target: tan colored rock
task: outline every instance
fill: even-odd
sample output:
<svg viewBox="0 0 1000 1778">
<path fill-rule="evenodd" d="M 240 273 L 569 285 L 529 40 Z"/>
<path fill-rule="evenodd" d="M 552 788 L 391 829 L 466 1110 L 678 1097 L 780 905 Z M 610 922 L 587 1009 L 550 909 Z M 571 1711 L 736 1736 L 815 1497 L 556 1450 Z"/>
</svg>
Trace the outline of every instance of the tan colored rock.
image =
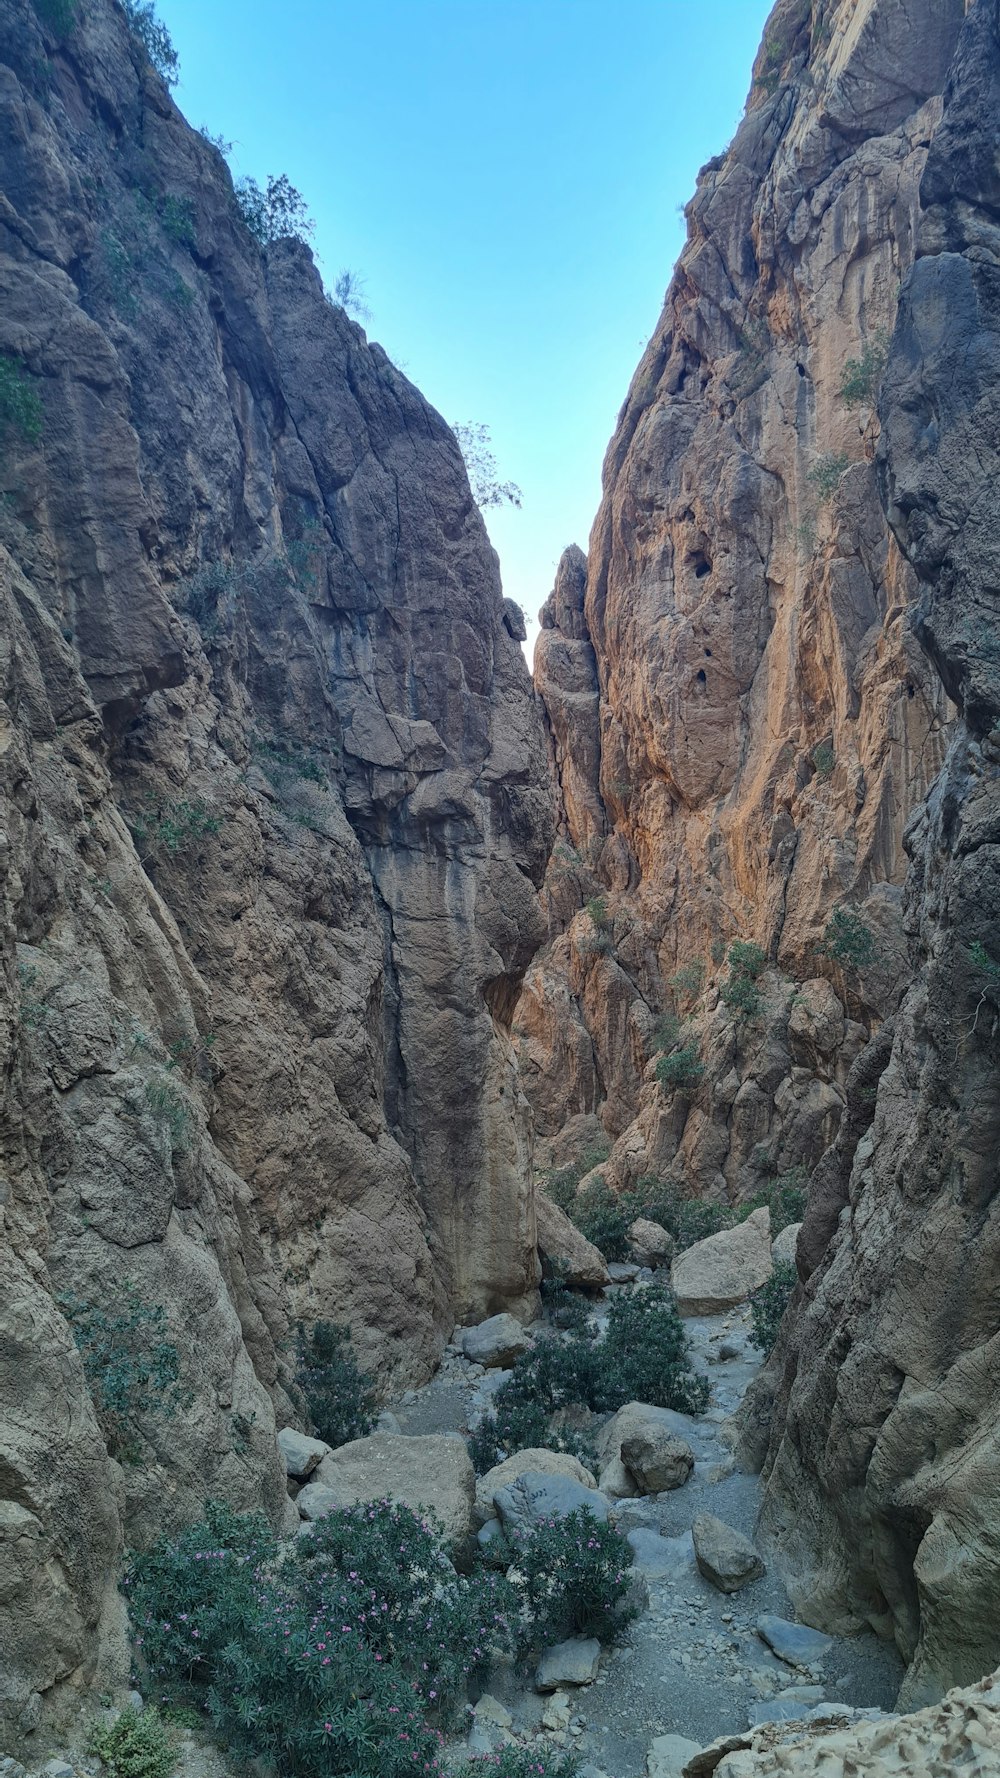
<svg viewBox="0 0 1000 1778">
<path fill-rule="evenodd" d="M 769 1280 L 773 1270 L 770 1234 L 770 1215 L 766 1206 L 752 1213 L 746 1220 L 694 1244 L 674 1260 L 671 1270 L 671 1283 L 681 1315 L 708 1315 L 720 1313 L 747 1300 L 751 1293 Z"/>
<path fill-rule="evenodd" d="M 551 1200 L 542 1189 L 536 1193 L 535 1207 L 539 1254 L 543 1260 L 554 1266 L 569 1285 L 579 1288 L 595 1289 L 604 1287 L 609 1281 L 607 1265 L 601 1252 L 584 1237 L 568 1217 Z"/>
<path fill-rule="evenodd" d="M 566 1476 L 589 1489 L 596 1489 L 598 1485 L 592 1473 L 572 1454 L 531 1448 L 517 1452 L 476 1480 L 474 1514 L 477 1528 L 496 1516 L 495 1497 L 500 1490 L 509 1486 L 523 1473 Z"/>
<path fill-rule="evenodd" d="M 787 1225 L 775 1238 L 772 1244 L 772 1260 L 775 1265 L 779 1263 L 794 1263 L 798 1238 L 803 1223 L 799 1222 Z"/>
<path fill-rule="evenodd" d="M 674 1249 L 673 1237 L 659 1224 L 645 1218 L 640 1218 L 633 1222 L 628 1231 L 630 1243 L 634 1254 L 640 1264 L 654 1267 L 667 1262 L 671 1259 Z"/>
<path fill-rule="evenodd" d="M 464 1550 L 473 1532 L 473 1508 L 476 1492 L 475 1476 L 464 1441 L 456 1435 L 431 1435 L 411 1437 L 387 1434 L 374 1434 L 336 1449 L 315 1469 L 313 1485 L 329 1491 L 332 1504 L 344 1506 L 388 1497 L 417 1511 L 433 1513 L 451 1547 Z"/>
<path fill-rule="evenodd" d="M 694 1469 L 694 1454 L 685 1440 L 662 1428 L 645 1428 L 622 1439 L 621 1458 L 624 1467 L 634 1477 L 641 1494 L 656 1494 L 676 1489 L 684 1485 Z"/>
</svg>

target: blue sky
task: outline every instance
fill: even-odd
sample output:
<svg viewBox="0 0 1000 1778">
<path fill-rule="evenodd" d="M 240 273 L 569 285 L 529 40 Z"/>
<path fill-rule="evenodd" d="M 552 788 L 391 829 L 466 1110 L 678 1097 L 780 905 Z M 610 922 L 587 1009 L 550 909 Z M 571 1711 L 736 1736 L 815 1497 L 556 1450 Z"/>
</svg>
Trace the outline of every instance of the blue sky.
<svg viewBox="0 0 1000 1778">
<path fill-rule="evenodd" d="M 345 267 L 364 275 L 371 314 L 368 329 L 449 421 L 488 424 L 501 477 L 521 485 L 524 507 L 486 515 L 509 593 L 532 619 L 549 591 L 562 547 L 585 543 L 599 502 L 602 457 L 639 355 L 655 323 L 684 231 L 681 214 L 701 163 L 724 148 L 739 121 L 770 0 L 280 0 L 158 0 L 182 63 L 177 99 L 189 120 L 233 141 L 233 174 L 288 173 L 316 219 L 315 247 L 328 286 Z"/>
</svg>

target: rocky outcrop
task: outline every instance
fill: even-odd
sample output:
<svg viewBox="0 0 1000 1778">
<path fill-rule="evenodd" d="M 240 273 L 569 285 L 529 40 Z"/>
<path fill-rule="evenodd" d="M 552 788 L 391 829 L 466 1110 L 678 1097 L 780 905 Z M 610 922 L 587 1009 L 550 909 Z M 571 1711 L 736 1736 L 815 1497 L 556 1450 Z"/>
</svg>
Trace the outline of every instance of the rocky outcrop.
<svg viewBox="0 0 1000 1778">
<path fill-rule="evenodd" d="M 995 1379 L 998 1346 L 996 1288 L 1000 1249 L 996 1172 L 1000 1011 L 1000 666 L 996 650 L 998 566 L 996 488 L 1000 465 L 1000 190 L 995 151 L 1000 85 L 1000 5 L 979 0 L 969 9 L 923 180 L 916 263 L 904 283 L 882 394 L 879 472 L 889 521 L 921 584 L 915 628 L 961 713 L 944 769 L 908 826 L 907 919 L 919 972 L 857 1093 L 878 1090 L 873 1125 L 837 1146 L 800 1234 L 797 1259 L 804 1284 L 765 1383 L 775 1409 L 759 1399 L 748 1428 L 748 1447 L 768 1442 L 765 1528 L 783 1541 L 796 1571 L 798 1608 L 810 1621 L 842 1627 L 865 1620 L 895 1638 L 910 1665 L 902 1697 L 915 1704 L 977 1678 L 1000 1660 L 1000 1631 L 995 1606 L 1000 1570 L 996 1509 L 1000 1478 Z"/>
<path fill-rule="evenodd" d="M 515 998 L 540 932 L 536 902 L 551 825 L 542 733 L 490 547 L 450 430 L 381 351 L 327 298 L 307 248 L 289 238 L 261 247 L 245 226 L 220 152 L 184 122 L 113 0 L 92 0 L 61 35 L 28 0 L 0 2 L 0 428 L 0 825 L 2 1110 L 0 1114 L 0 1720 L 14 1727 L 37 1700 L 125 1670 L 114 1578 L 118 1552 L 192 1516 L 210 1495 L 281 1518 L 286 1506 L 274 1411 L 287 1423 L 288 1334 L 296 1317 L 351 1321 L 361 1358 L 384 1382 L 424 1377 L 455 1320 L 534 1307 L 537 1278 L 528 1121 L 508 1035 Z M 137 1372 L 154 1344 L 169 1394 L 116 1420 L 70 1334 L 95 1317 L 126 1319 Z"/>
<path fill-rule="evenodd" d="M 728 150 L 704 168 L 688 213 L 688 240 L 605 458 L 603 499 L 586 558 L 568 551 L 545 609 L 535 662 L 562 799 L 559 836 L 546 884 L 551 941 L 529 970 L 516 1019 L 523 1080 L 544 1137 L 554 1138 L 568 1117 L 597 1114 L 615 1146 L 607 1174 L 614 1185 L 654 1172 L 703 1197 L 746 1198 L 781 1171 L 815 1165 L 838 1132 L 848 1072 L 869 1030 L 893 1008 L 910 975 L 901 919 L 904 824 L 943 761 L 949 704 L 908 625 L 916 578 L 885 521 L 879 499 L 873 410 L 884 340 L 894 323 L 897 291 L 913 260 L 918 190 L 966 0 L 780 1 L 766 29 L 747 112 Z M 769 964 L 761 1019 L 748 1025 L 717 1000 L 731 940 L 758 942 Z M 666 1093 L 651 1078 L 663 1009 L 687 1016 L 704 1074 Z M 831 917 L 843 907 L 864 927 L 865 966 L 820 955 Z"/>
</svg>

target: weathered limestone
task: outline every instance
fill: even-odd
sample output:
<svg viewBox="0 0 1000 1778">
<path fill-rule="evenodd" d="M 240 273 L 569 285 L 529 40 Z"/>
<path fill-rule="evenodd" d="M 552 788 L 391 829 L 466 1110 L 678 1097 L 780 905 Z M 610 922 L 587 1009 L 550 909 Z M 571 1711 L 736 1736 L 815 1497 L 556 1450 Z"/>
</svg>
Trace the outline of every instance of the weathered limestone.
<svg viewBox="0 0 1000 1778">
<path fill-rule="evenodd" d="M 334 1507 L 387 1498 L 434 1515 L 452 1549 L 461 1550 L 468 1546 L 474 1527 L 475 1475 L 464 1441 L 456 1435 L 395 1436 L 390 1434 L 374 1434 L 336 1449 L 324 1458 L 315 1472 L 315 1481 L 298 1496 L 300 1511 L 307 1496 L 312 1506 L 312 1489 L 323 1489 L 329 1498 L 320 1503 L 324 1512 Z M 308 1516 L 319 1516 L 313 1507 Z"/>
<path fill-rule="evenodd" d="M 719 1313 L 744 1301 L 771 1277 L 773 1269 L 769 1212 L 765 1206 L 740 1223 L 692 1245 L 674 1261 L 671 1271 L 671 1284 L 681 1313 L 690 1315 Z"/>
</svg>

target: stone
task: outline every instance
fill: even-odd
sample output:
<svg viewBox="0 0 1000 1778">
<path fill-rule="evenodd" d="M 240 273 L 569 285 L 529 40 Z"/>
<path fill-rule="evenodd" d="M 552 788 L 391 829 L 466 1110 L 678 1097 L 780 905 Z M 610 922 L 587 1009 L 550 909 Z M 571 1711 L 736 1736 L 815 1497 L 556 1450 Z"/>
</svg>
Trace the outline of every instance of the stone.
<svg viewBox="0 0 1000 1778">
<path fill-rule="evenodd" d="M 303 1520 L 311 1522 L 323 1517 L 346 1503 L 341 1498 L 339 1491 L 315 1481 L 305 1484 L 295 1499 L 294 1505 Z"/>
<path fill-rule="evenodd" d="M 76 1770 L 74 1766 L 61 1758 L 55 1757 L 48 1760 L 41 1769 L 44 1778 L 76 1778 Z"/>
<path fill-rule="evenodd" d="M 633 1283 L 639 1276 L 640 1268 L 636 1264 L 624 1262 L 609 1262 L 608 1267 L 609 1278 L 610 1282 L 617 1285 Z"/>
<path fill-rule="evenodd" d="M 307 1436 L 292 1428 L 284 1428 L 276 1435 L 288 1475 L 295 1480 L 305 1481 L 311 1476 L 323 1458 L 330 1453 L 331 1447 L 322 1441 Z"/>
<path fill-rule="evenodd" d="M 745 1221 L 696 1243 L 675 1259 L 671 1271 L 671 1283 L 681 1315 L 708 1315 L 720 1313 L 743 1302 L 772 1276 L 772 1270 L 769 1210 L 765 1206 L 751 1214 Z"/>
<path fill-rule="evenodd" d="M 608 1504 L 603 1495 L 568 1476 L 528 1471 L 519 1475 L 513 1483 L 498 1490 L 494 1496 L 497 1512 L 506 1531 L 516 1533 L 528 1532 L 538 1521 L 562 1517 L 579 1509 L 587 1509 L 600 1521 L 608 1518 Z"/>
<path fill-rule="evenodd" d="M 775 1238 L 772 1244 L 772 1260 L 775 1265 L 782 1263 L 795 1263 L 797 1242 L 802 1223 L 788 1224 Z"/>
<path fill-rule="evenodd" d="M 451 1549 L 461 1551 L 472 1541 L 475 1474 L 464 1441 L 456 1435 L 401 1436 L 377 1433 L 338 1448 L 320 1463 L 313 1481 L 298 1495 L 297 1504 L 306 1517 L 318 1517 L 334 1504 L 342 1506 L 387 1498 L 405 1504 L 416 1512 L 433 1512 Z M 315 1488 L 323 1491 L 322 1495 L 312 1495 Z"/>
<path fill-rule="evenodd" d="M 742 1349 L 731 1341 L 725 1341 L 720 1344 L 717 1355 L 721 1362 L 730 1362 L 743 1356 Z"/>
<path fill-rule="evenodd" d="M 566 1477 L 588 1490 L 594 1490 L 597 1485 L 593 1475 L 573 1454 L 556 1452 L 545 1449 L 529 1448 L 516 1453 L 487 1472 L 476 1481 L 474 1512 L 477 1525 L 484 1525 L 495 1516 L 497 1494 L 509 1486 L 528 1470 L 537 1476 Z"/>
<path fill-rule="evenodd" d="M 541 1718 L 543 1729 L 556 1734 L 564 1734 L 569 1728 L 571 1717 L 571 1702 L 565 1693 L 557 1692 L 546 1699 Z"/>
<path fill-rule="evenodd" d="M 677 1580 L 694 1572 L 694 1551 L 690 1532 L 674 1537 L 667 1537 L 654 1530 L 638 1527 L 627 1533 L 627 1540 L 632 1550 L 635 1567 L 646 1581 Z"/>
<path fill-rule="evenodd" d="M 478 1721 L 491 1723 L 503 1730 L 510 1730 L 513 1725 L 513 1718 L 510 1712 L 500 1701 L 487 1692 L 481 1696 L 473 1708 L 473 1714 Z"/>
<path fill-rule="evenodd" d="M 647 1752 L 646 1765 L 647 1778 L 682 1778 L 685 1766 L 692 1756 L 699 1752 L 700 1744 L 680 1735 L 669 1734 L 656 1737 Z"/>
<path fill-rule="evenodd" d="M 610 1282 L 608 1266 L 598 1248 L 586 1239 L 567 1215 L 554 1204 L 544 1191 L 538 1190 L 535 1202 L 536 1223 L 539 1255 L 551 1268 L 555 1268 L 568 1286 L 586 1289 L 601 1289 Z"/>
<path fill-rule="evenodd" d="M 757 1633 L 781 1660 L 795 1667 L 807 1670 L 820 1661 L 831 1651 L 834 1645 L 832 1638 L 806 1626 L 766 1613 L 756 1621 Z"/>
<path fill-rule="evenodd" d="M 597 1433 L 595 1443 L 598 1458 L 602 1466 L 621 1454 L 623 1441 L 639 1434 L 652 1438 L 668 1434 L 687 1443 L 697 1436 L 698 1422 L 695 1418 L 673 1410 L 631 1401 L 622 1407 Z"/>
<path fill-rule="evenodd" d="M 621 1448 L 622 1462 L 635 1479 L 640 1491 L 646 1495 L 677 1489 L 687 1481 L 694 1468 L 694 1454 L 687 1442 L 666 1430 L 639 1430 L 623 1440 Z"/>
<path fill-rule="evenodd" d="M 610 1499 L 630 1499 L 639 1497 L 642 1492 L 636 1481 L 619 1456 L 614 1456 L 601 1469 L 598 1484 L 599 1490 Z"/>
<path fill-rule="evenodd" d="M 740 1532 L 715 1516 L 703 1513 L 696 1516 L 691 1527 L 697 1564 L 701 1574 L 723 1593 L 734 1593 L 765 1573 L 765 1564 L 749 1539 Z"/>
<path fill-rule="evenodd" d="M 571 1639 L 544 1650 L 537 1665 L 535 1680 L 537 1690 L 544 1692 L 556 1691 L 560 1686 L 569 1685 L 579 1687 L 591 1684 L 597 1676 L 601 1652 L 600 1642 L 595 1639 Z"/>
<path fill-rule="evenodd" d="M 635 1259 L 640 1266 L 657 1267 L 670 1261 L 674 1251 L 674 1241 L 670 1233 L 659 1224 L 644 1218 L 639 1218 L 631 1224 L 628 1233 L 631 1246 Z"/>
<path fill-rule="evenodd" d="M 475 1364 L 490 1368 L 507 1366 L 530 1347 L 531 1340 L 524 1327 L 509 1313 L 500 1313 L 464 1332 L 462 1346 L 465 1357 Z"/>
</svg>

